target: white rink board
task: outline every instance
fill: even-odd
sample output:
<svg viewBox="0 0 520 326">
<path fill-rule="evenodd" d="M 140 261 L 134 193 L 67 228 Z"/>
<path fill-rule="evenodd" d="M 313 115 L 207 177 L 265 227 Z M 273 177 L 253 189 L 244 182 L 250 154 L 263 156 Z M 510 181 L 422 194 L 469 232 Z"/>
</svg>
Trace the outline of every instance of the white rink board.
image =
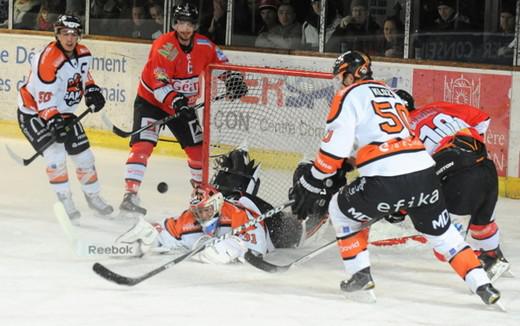
<svg viewBox="0 0 520 326">
<path fill-rule="evenodd" d="M 100 86 L 107 89 L 107 113 L 115 124 L 127 131 L 131 126 L 133 101 L 135 96 L 140 73 L 146 59 L 150 44 L 126 43 L 85 39 L 81 41 L 88 46 L 97 58 L 96 64 L 92 72 L 95 79 Z M 52 40 L 52 37 L 0 33 L 0 98 L 3 108 L 0 112 L 0 119 L 15 120 L 17 90 L 29 68 L 28 61 L 31 53 L 37 50 Z M 520 86 L 519 73 L 503 71 L 465 68 L 379 62 L 374 62 L 374 74 L 376 78 L 386 81 L 390 86 L 410 90 L 412 83 L 413 68 L 465 71 L 477 73 L 513 74 L 513 85 L 511 95 L 511 118 L 508 168 L 507 172 L 508 176 L 520 177 L 520 106 L 516 105 L 520 100 L 520 91 L 516 91 Z M 232 63 L 241 65 L 264 66 L 293 69 L 310 70 L 329 72 L 334 62 L 334 58 L 324 58 L 305 56 L 293 56 L 277 54 L 243 52 L 236 51 L 225 51 Z M 98 115 L 85 120 L 85 126 L 103 129 L 105 128 Z"/>
</svg>

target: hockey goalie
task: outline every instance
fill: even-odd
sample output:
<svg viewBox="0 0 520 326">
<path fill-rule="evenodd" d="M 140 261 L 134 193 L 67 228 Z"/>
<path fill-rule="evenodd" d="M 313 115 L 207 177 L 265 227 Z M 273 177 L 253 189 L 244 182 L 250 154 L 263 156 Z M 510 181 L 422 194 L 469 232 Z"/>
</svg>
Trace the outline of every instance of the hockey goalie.
<svg viewBox="0 0 520 326">
<path fill-rule="evenodd" d="M 207 263 L 224 264 L 240 261 L 248 250 L 257 255 L 263 255 L 277 248 L 296 247 L 300 242 L 302 231 L 301 223 L 293 217 L 280 212 L 255 225 L 239 236 L 231 235 L 231 231 L 273 208 L 273 206 L 257 196 L 260 184 L 259 173 L 260 166 L 250 159 L 247 150 L 234 150 L 216 160 L 214 176 L 209 184 L 195 188 L 190 198 L 189 207 L 178 216 L 165 218 L 161 223 L 149 223 L 142 218 L 128 231 L 115 240 L 119 243 L 131 244 L 137 247 L 137 252 L 142 255 L 148 253 L 174 254 L 193 249 L 206 242 L 213 243 L 193 258 Z"/>
</svg>

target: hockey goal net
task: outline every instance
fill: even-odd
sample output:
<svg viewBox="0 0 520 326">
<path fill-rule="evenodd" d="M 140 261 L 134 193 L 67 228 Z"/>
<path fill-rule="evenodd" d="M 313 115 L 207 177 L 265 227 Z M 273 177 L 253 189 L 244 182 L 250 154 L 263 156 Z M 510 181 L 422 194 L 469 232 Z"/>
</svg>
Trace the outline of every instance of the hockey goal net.
<svg viewBox="0 0 520 326">
<path fill-rule="evenodd" d="M 211 180 L 213 169 L 213 161 L 216 156 L 237 148 L 247 149 L 251 158 L 260 164 L 260 183 L 258 195 L 273 205 L 278 205 L 288 200 L 288 191 L 292 184 L 292 174 L 300 161 L 314 159 L 321 140 L 330 103 L 334 94 L 334 87 L 331 74 L 315 72 L 227 65 L 211 65 L 205 75 L 204 96 L 206 100 L 203 121 L 204 136 L 203 181 Z M 241 73 L 248 87 L 248 93 L 239 99 L 232 100 L 219 98 L 226 93 L 225 83 L 218 78 L 226 71 Z"/>
</svg>

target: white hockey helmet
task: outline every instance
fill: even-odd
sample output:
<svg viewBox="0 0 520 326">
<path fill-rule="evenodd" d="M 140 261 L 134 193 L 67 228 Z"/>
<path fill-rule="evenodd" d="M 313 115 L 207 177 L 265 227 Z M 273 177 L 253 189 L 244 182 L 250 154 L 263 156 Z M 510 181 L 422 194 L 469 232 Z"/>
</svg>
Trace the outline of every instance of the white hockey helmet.
<svg viewBox="0 0 520 326">
<path fill-rule="evenodd" d="M 206 228 L 207 229 L 214 225 L 216 226 L 223 204 L 224 198 L 221 192 L 209 185 L 204 185 L 194 189 L 191 197 L 190 206 L 190 210 L 199 224 L 201 224 L 206 233 Z"/>
</svg>

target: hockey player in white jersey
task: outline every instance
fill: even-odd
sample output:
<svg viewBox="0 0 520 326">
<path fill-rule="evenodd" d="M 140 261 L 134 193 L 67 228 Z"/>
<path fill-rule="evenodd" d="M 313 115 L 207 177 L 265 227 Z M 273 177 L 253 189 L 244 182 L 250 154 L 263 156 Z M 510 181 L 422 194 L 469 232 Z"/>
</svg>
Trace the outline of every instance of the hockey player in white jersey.
<svg viewBox="0 0 520 326">
<path fill-rule="evenodd" d="M 408 123 L 408 113 L 401 99 L 385 84 L 372 80 L 371 61 L 367 55 L 357 51 L 347 51 L 336 59 L 333 70 L 334 77 L 341 83 L 341 88 L 333 99 L 326 123 L 326 130 L 313 165 L 309 166 L 293 187 L 291 197 L 295 199 L 292 212 L 303 218 L 316 211 L 318 204 L 329 201 L 328 210 L 336 233 L 337 241 L 344 267 L 350 279 L 341 282 L 340 288 L 348 296 L 361 296 L 371 301 L 375 300 L 373 289 L 375 284 L 370 271 L 370 261 L 367 247 L 369 230 L 365 225 L 369 221 L 406 209 L 411 217 L 414 227 L 426 237 L 433 248 L 447 257 L 452 268 L 487 305 L 497 303 L 501 293 L 493 287 L 479 260 L 450 221 L 440 183 L 434 171 L 434 162 L 419 139 L 411 135 Z M 323 180 L 335 174 L 347 158 L 354 160 L 360 176 L 331 197 Z"/>
<path fill-rule="evenodd" d="M 100 197 L 100 187 L 95 166 L 94 157 L 85 131 L 79 122 L 71 128 L 65 128 L 75 118 L 74 114 L 83 96 L 86 104 L 94 113 L 99 111 L 105 106 L 105 100 L 100 88 L 95 84 L 89 70 L 93 58 L 87 47 L 78 43 L 81 36 L 81 23 L 78 17 L 67 15 L 61 15 L 54 24 L 55 40 L 51 42 L 32 59 L 30 72 L 27 83 L 21 87 L 18 96 L 18 108 L 17 115 L 20 128 L 33 147 L 38 153 L 49 142 L 56 141 L 42 153 L 46 161 L 46 169 L 49 181 L 58 198 L 63 204 L 70 219 L 77 222 L 80 215 L 73 202 L 68 179 L 66 156 L 69 155 L 76 167 L 76 174 L 90 208 L 102 215 L 110 215 L 114 209 Z"/>
</svg>

